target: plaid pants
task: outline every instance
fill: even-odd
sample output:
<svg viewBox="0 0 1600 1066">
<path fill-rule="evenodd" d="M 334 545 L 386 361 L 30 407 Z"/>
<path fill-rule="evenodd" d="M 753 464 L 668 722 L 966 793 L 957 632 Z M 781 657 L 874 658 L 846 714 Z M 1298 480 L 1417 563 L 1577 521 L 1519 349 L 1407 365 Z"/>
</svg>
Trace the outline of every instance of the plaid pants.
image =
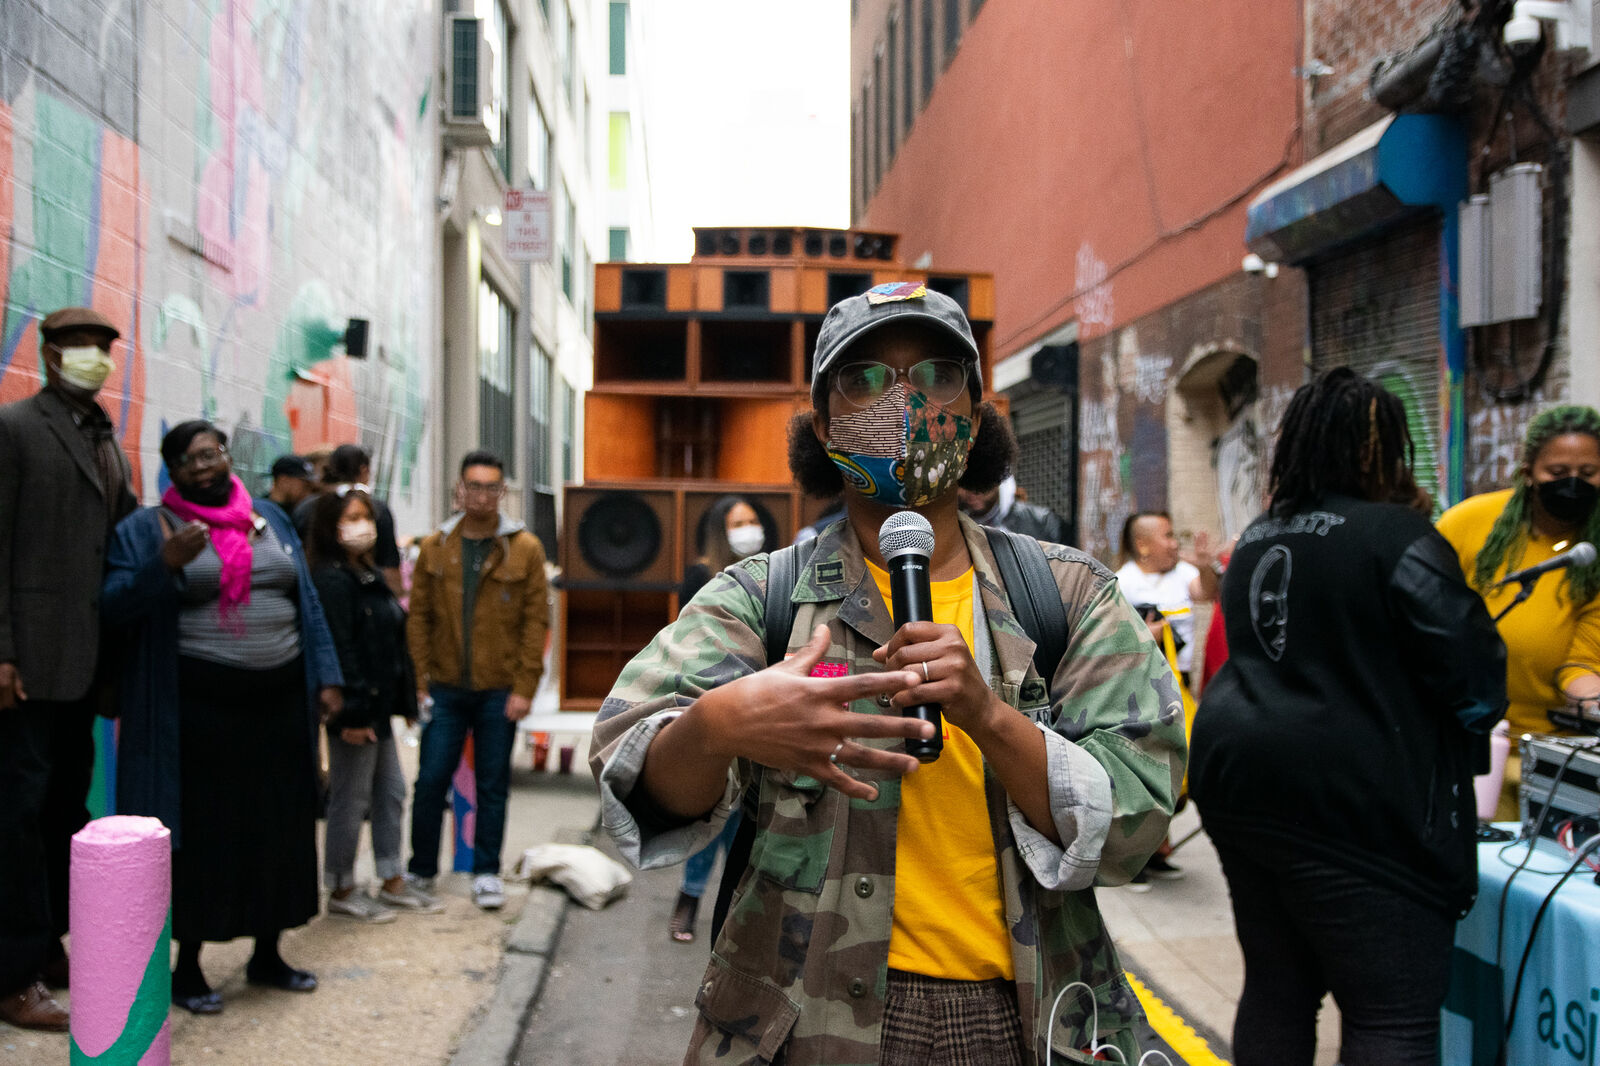
<svg viewBox="0 0 1600 1066">
<path fill-rule="evenodd" d="M 1023 1040 L 1014 984 L 1008 980 L 964 981 L 936 978 L 890 969 L 879 1056 L 879 1066 L 1024 1066 L 1031 1059 Z"/>
</svg>

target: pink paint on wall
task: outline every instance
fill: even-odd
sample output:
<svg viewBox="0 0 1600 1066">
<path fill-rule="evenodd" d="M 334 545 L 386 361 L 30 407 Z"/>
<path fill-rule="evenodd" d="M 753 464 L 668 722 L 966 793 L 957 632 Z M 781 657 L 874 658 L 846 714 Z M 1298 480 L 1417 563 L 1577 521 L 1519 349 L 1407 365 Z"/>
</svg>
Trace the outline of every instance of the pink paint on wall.
<svg viewBox="0 0 1600 1066">
<path fill-rule="evenodd" d="M 70 892 L 72 1035 L 79 1047 L 91 1057 L 104 1053 L 121 1035 L 129 1019 L 142 980 L 165 927 L 171 899 L 171 851 L 169 830 L 155 817 L 113 816 L 94 820 L 73 836 L 71 845 Z"/>
<path fill-rule="evenodd" d="M 321 362 L 302 372 L 291 386 L 284 408 L 291 430 L 293 449 L 298 452 L 314 451 L 328 445 L 360 440 L 356 395 L 351 378 L 349 358 L 341 355 Z"/>
</svg>

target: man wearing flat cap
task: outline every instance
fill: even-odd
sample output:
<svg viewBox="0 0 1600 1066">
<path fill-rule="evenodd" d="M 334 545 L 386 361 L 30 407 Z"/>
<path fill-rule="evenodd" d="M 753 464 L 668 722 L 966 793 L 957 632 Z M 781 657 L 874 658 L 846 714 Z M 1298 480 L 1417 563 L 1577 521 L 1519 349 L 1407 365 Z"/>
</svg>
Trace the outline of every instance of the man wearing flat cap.
<svg viewBox="0 0 1600 1066">
<path fill-rule="evenodd" d="M 0 407 L 0 856 L 0 1019 L 23 1028 L 66 1030 L 68 1015 L 45 985 L 66 986 L 67 966 L 60 939 L 67 927 L 67 873 L 70 836 L 88 820 L 85 802 L 93 768 L 92 699 L 99 653 L 98 599 L 108 533 L 137 503 L 130 485 L 131 470 L 97 394 L 115 367 L 111 349 L 120 332 L 104 317 L 90 308 L 65 308 L 46 315 L 39 328 L 45 385 L 35 396 Z"/>
</svg>

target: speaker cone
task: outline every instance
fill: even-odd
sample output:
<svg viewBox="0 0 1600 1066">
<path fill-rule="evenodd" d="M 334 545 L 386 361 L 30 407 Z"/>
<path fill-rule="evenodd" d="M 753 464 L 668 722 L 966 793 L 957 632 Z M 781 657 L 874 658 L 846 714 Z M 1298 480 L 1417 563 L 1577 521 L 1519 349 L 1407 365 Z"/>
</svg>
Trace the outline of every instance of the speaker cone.
<svg viewBox="0 0 1600 1066">
<path fill-rule="evenodd" d="M 614 579 L 623 579 L 638 573 L 653 563 L 661 550 L 662 530 L 659 519 L 645 500 L 634 493 L 619 492 L 609 494 L 590 505 L 580 519 L 578 531 L 578 548 L 585 562 L 593 569 Z"/>
</svg>

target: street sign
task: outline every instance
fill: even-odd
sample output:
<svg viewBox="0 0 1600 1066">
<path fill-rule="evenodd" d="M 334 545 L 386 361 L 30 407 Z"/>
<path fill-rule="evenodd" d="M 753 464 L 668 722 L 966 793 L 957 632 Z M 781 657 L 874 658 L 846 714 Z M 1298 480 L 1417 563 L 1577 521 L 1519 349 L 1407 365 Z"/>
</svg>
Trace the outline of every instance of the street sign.
<svg viewBox="0 0 1600 1066">
<path fill-rule="evenodd" d="M 514 188 L 506 190 L 503 215 L 505 252 L 513 261 L 549 262 L 552 255 L 552 205 L 550 192 L 529 188 Z"/>
</svg>

